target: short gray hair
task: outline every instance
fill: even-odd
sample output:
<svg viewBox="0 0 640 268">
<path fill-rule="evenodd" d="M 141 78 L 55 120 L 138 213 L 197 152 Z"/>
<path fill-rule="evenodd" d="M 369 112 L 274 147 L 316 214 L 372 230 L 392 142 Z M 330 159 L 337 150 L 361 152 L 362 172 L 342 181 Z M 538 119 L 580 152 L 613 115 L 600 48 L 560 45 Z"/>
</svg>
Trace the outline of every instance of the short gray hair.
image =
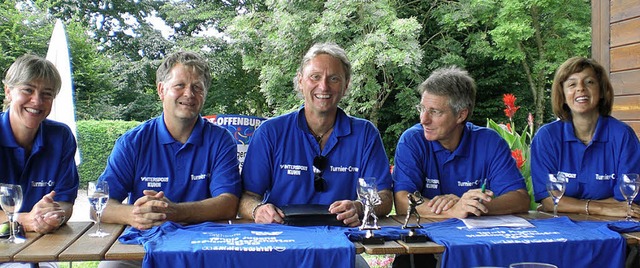
<svg viewBox="0 0 640 268">
<path fill-rule="evenodd" d="M 211 75 L 210 68 L 208 62 L 204 58 L 197 54 L 193 52 L 186 52 L 182 51 L 171 54 L 167 57 L 158 68 L 156 74 L 156 84 L 161 82 L 165 82 L 171 78 L 171 69 L 177 64 L 182 64 L 191 67 L 198 72 L 203 79 L 205 89 L 203 90 L 208 91 L 211 84 Z"/>
<path fill-rule="evenodd" d="M 44 58 L 34 55 L 26 54 L 16 59 L 14 63 L 9 68 L 4 79 L 2 80 L 3 84 L 11 88 L 16 86 L 23 85 L 35 80 L 40 79 L 52 86 L 54 97 L 59 93 L 61 86 L 61 77 L 55 66 L 49 61 Z M 10 104 L 6 95 L 3 102 L 4 110 L 6 110 Z"/>
<path fill-rule="evenodd" d="M 474 79 L 468 74 L 468 72 L 456 66 L 450 66 L 452 67 L 440 68 L 432 72 L 432 73 L 418 88 L 420 95 L 424 94 L 425 92 L 439 96 L 445 96 L 449 97 L 449 107 L 457 114 L 464 109 L 468 109 L 469 113 L 467 120 L 471 117 L 475 105 L 476 91 L 476 87 Z"/>
<path fill-rule="evenodd" d="M 306 53 L 302 60 L 300 65 L 293 80 L 294 86 L 294 90 L 298 92 L 298 74 L 301 74 L 305 66 L 315 57 L 321 54 L 326 54 L 338 59 L 341 61 L 343 68 L 345 72 L 345 83 L 349 82 L 352 73 L 351 64 L 348 58 L 344 49 L 339 46 L 335 43 L 331 42 L 325 43 L 317 43 L 312 46 Z"/>
</svg>

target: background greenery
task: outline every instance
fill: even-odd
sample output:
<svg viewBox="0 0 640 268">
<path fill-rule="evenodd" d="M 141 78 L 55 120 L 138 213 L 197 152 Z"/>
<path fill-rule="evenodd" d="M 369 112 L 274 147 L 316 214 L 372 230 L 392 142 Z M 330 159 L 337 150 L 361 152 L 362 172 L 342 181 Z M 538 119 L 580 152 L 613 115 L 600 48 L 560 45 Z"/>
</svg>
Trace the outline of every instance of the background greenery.
<svg viewBox="0 0 640 268">
<path fill-rule="evenodd" d="M 163 57 L 176 50 L 193 50 L 203 54 L 211 63 L 213 80 L 203 114 L 224 113 L 245 114 L 269 117 L 295 109 L 301 102 L 293 91 L 292 80 L 302 55 L 316 41 L 334 41 L 346 49 L 355 69 L 349 93 L 341 105 L 349 114 L 369 119 L 379 128 L 391 162 L 397 141 L 403 131 L 419 120 L 413 107 L 419 100 L 414 88 L 436 68 L 455 64 L 469 70 L 478 83 L 477 106 L 471 121 L 483 126 L 488 118 L 503 118 L 501 99 L 503 93 L 514 93 L 521 101 L 522 111 L 513 120 L 523 127 L 528 112 L 535 114 L 536 127 L 553 119 L 548 107 L 549 85 L 555 68 L 570 56 L 590 54 L 590 0 L 404 0 L 293 0 L 212 0 L 136 0 L 32 0 L 26 1 L 0 0 L 0 69 L 6 69 L 17 57 L 26 53 L 45 55 L 55 19 L 61 19 L 66 25 L 72 59 L 77 120 L 108 120 L 143 121 L 158 115 L 162 109 L 155 90 L 155 70 Z M 152 17 L 167 24 L 165 33 L 152 24 Z M 111 140 L 92 140 L 107 146 L 113 145 Z M 103 145 L 82 145 L 88 147 L 101 149 Z M 93 154 L 83 150 L 82 155 Z"/>
<path fill-rule="evenodd" d="M 138 125 L 141 122 L 131 121 L 122 121 L 104 120 L 100 121 L 92 120 L 77 121 L 78 146 L 81 152 L 81 157 L 82 161 L 78 168 L 81 184 L 85 186 L 88 181 L 96 180 L 102 173 L 106 166 L 107 159 L 113 148 L 115 140 L 130 129 Z"/>
</svg>

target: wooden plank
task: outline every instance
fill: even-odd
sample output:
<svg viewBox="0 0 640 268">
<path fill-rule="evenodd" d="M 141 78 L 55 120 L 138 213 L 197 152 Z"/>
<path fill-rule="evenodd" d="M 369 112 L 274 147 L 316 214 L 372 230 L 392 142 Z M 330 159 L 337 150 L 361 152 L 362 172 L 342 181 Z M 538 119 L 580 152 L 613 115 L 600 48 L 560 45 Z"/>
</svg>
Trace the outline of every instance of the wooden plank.
<svg viewBox="0 0 640 268">
<path fill-rule="evenodd" d="M 363 245 L 366 253 L 371 255 L 388 254 L 406 254 L 406 248 L 395 241 L 385 241 L 385 243 L 381 245 Z"/>
<path fill-rule="evenodd" d="M 640 120 L 640 95 L 631 95 L 627 96 L 619 96 L 615 98 L 613 107 L 612 108 L 612 115 L 618 119 L 623 120 L 632 120 L 630 121 Z"/>
<path fill-rule="evenodd" d="M 37 233 L 31 232 L 27 232 L 26 234 L 27 242 L 20 244 L 12 244 L 0 243 L 0 263 L 5 262 L 13 261 L 13 256 L 22 250 L 30 245 L 35 241 L 43 235 Z"/>
<path fill-rule="evenodd" d="M 409 254 L 436 254 L 443 253 L 445 249 L 445 247 L 436 243 L 432 241 L 425 242 L 419 243 L 407 243 L 403 241 L 400 240 L 396 242 L 406 248 L 406 252 Z"/>
<path fill-rule="evenodd" d="M 637 18 L 617 23 L 611 24 L 611 38 L 610 47 L 616 47 L 636 43 L 640 43 L 640 17 Z"/>
<path fill-rule="evenodd" d="M 635 121 L 625 120 L 624 122 L 629 125 L 633 128 L 637 137 L 640 137 L 640 121 Z"/>
<path fill-rule="evenodd" d="M 594 59 L 604 66 L 607 71 L 610 69 L 609 62 L 609 44 L 610 18 L 609 14 L 610 8 L 608 1 L 596 0 L 591 0 L 592 14 L 591 13 L 592 39 L 592 45 L 591 52 Z"/>
<path fill-rule="evenodd" d="M 629 45 L 613 48 L 610 51 L 610 55 L 611 67 L 610 72 L 614 72 L 640 69 L 640 43 L 634 43 L 636 44 Z"/>
<path fill-rule="evenodd" d="M 610 0 L 610 9 L 611 11 L 610 20 L 612 23 L 620 21 L 629 19 L 640 16 L 640 5 L 638 4 L 638 0 Z M 606 0 L 602 0 L 602 2 L 607 2 Z"/>
<path fill-rule="evenodd" d="M 91 222 L 67 222 L 67 223 L 54 232 L 49 234 L 44 235 L 20 252 L 14 256 L 14 261 L 19 262 L 39 262 L 56 261 L 59 254 L 63 251 L 74 241 L 80 236 L 91 226 Z"/>
<path fill-rule="evenodd" d="M 354 245 L 356 250 L 356 254 L 360 254 L 364 253 L 364 246 L 359 242 L 353 242 Z"/>
<path fill-rule="evenodd" d="M 111 247 L 106 253 L 104 257 L 105 260 L 129 260 L 142 261 L 145 255 L 145 251 L 142 245 L 123 244 L 116 240 Z"/>
<path fill-rule="evenodd" d="M 611 73 L 610 80 L 614 90 L 614 94 L 617 96 L 621 95 L 625 95 L 640 94 L 640 69 L 637 70 L 633 70 L 618 72 Z"/>
<path fill-rule="evenodd" d="M 102 224 L 101 225 L 102 230 L 110 234 L 109 236 L 103 237 L 91 237 L 88 235 L 96 231 L 98 225 L 95 225 L 86 232 L 59 255 L 58 259 L 61 261 L 96 261 L 103 260 L 106 252 L 108 251 L 111 246 L 123 231 L 125 226 L 118 224 Z"/>
</svg>

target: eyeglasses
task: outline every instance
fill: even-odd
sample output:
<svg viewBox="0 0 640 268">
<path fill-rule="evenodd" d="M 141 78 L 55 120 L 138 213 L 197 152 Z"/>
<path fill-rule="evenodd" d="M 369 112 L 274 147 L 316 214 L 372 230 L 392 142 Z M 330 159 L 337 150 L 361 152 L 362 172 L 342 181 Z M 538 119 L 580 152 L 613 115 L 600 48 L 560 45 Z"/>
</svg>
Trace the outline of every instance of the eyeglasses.
<svg viewBox="0 0 640 268">
<path fill-rule="evenodd" d="M 445 111 L 434 109 L 427 109 L 421 104 L 419 104 L 415 106 L 415 107 L 420 114 L 425 113 L 425 112 L 429 114 L 429 116 L 434 117 L 442 117 L 445 112 Z"/>
<path fill-rule="evenodd" d="M 327 163 L 328 161 L 326 157 L 321 155 L 319 155 L 314 158 L 313 162 L 314 172 L 314 185 L 315 191 L 320 192 L 325 192 L 327 187 L 326 181 L 323 177 L 323 173 L 325 168 L 327 167 Z"/>
</svg>

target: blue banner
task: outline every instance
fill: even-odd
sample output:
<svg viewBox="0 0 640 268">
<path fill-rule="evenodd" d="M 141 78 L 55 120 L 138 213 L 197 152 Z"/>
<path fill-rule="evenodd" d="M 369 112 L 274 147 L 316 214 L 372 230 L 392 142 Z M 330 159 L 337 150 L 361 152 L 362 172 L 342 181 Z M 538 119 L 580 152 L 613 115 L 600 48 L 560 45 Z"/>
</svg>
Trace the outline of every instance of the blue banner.
<svg viewBox="0 0 640 268">
<path fill-rule="evenodd" d="M 236 140 L 238 145 L 246 145 L 250 144 L 254 131 L 267 119 L 261 117 L 241 115 L 234 115 L 216 114 L 212 115 L 204 116 L 204 118 L 213 123 L 217 125 L 225 127 L 232 134 Z"/>
</svg>

